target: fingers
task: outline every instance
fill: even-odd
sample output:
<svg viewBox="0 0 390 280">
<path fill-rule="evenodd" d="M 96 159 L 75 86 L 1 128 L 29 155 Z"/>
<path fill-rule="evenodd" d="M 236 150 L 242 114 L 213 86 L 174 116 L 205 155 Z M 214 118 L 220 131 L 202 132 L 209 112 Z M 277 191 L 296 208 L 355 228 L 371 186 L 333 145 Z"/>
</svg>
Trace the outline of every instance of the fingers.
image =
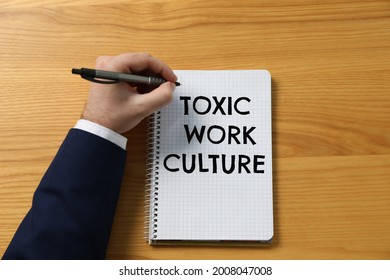
<svg viewBox="0 0 390 280">
<path fill-rule="evenodd" d="M 144 53 L 126 53 L 118 56 L 118 61 L 122 66 L 127 68 L 131 72 L 140 72 L 146 69 L 148 69 L 157 74 L 161 76 L 167 80 L 173 82 L 177 81 L 177 77 L 173 72 L 170 67 L 160 60 L 151 56 L 151 55 Z"/>
<path fill-rule="evenodd" d="M 98 84 L 91 85 L 90 94 L 88 100 L 88 106 L 84 111 L 84 117 L 90 117 L 94 121 L 104 126 L 120 133 L 130 130 L 144 118 L 169 103 L 172 99 L 175 88 L 174 82 L 178 79 L 170 68 L 163 62 L 145 53 L 127 53 L 116 56 L 101 56 L 96 59 L 95 68 L 103 70 L 122 72 L 142 73 L 146 76 L 153 76 L 158 75 L 169 81 L 152 90 L 146 94 L 139 94 L 144 85 L 139 85 L 135 88 L 128 84 L 124 83 L 120 83 L 110 86 Z M 95 113 L 92 116 L 91 112 Z"/>
<path fill-rule="evenodd" d="M 96 60 L 95 67 L 96 69 L 112 71 L 130 72 L 135 73 L 140 72 L 149 73 L 151 72 L 158 75 L 162 77 L 168 81 L 175 82 L 177 81 L 177 77 L 169 66 L 160 60 L 146 53 L 127 53 L 116 56 L 99 56 Z"/>
<path fill-rule="evenodd" d="M 158 88 L 146 94 L 142 95 L 137 95 L 137 98 L 141 99 L 140 100 L 140 104 L 144 104 L 142 110 L 144 111 L 145 115 L 146 116 L 151 114 L 157 110 L 170 103 L 173 97 L 173 93 L 175 89 L 175 84 L 171 82 L 166 82 L 158 87 Z"/>
</svg>

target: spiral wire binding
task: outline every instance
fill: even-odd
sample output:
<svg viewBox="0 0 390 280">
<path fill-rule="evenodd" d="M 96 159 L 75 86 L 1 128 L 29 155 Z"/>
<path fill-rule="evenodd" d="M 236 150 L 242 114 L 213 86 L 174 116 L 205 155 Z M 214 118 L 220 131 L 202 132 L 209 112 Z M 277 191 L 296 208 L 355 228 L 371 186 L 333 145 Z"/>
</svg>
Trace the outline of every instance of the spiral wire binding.
<svg viewBox="0 0 390 280">
<path fill-rule="evenodd" d="M 144 227 L 144 237 L 146 241 L 148 241 L 153 238 L 157 238 L 158 205 L 158 197 L 159 163 L 160 129 L 160 124 L 161 114 L 159 110 L 149 117 L 147 124 L 147 147 L 146 176 L 145 206 L 144 214 L 145 216 Z"/>
</svg>

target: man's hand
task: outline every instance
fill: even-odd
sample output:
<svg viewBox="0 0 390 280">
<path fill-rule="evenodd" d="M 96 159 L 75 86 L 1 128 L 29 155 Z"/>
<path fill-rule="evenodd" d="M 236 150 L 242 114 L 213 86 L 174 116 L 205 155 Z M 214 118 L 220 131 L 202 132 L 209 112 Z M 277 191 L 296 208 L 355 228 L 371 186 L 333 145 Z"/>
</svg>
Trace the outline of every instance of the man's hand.
<svg viewBox="0 0 390 280">
<path fill-rule="evenodd" d="M 97 57 L 95 69 L 131 73 L 142 73 L 146 75 L 154 74 L 162 77 L 168 81 L 157 88 L 145 94 L 141 94 L 144 90 L 142 87 L 136 88 L 126 83 L 122 83 L 108 85 L 93 83 L 92 82 L 89 95 L 82 117 L 87 120 L 97 123 L 121 134 L 133 128 L 143 119 L 157 110 L 166 105 L 172 100 L 172 96 L 177 78 L 171 69 L 163 62 L 147 54 L 141 53 L 127 53 L 112 57 L 108 56 Z"/>
</svg>

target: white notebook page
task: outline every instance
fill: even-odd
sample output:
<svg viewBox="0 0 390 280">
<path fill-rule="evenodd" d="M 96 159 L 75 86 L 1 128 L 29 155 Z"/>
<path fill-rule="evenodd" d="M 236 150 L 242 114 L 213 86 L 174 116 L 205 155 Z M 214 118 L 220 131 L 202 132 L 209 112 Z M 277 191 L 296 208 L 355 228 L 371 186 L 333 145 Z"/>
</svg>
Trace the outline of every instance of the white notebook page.
<svg viewBox="0 0 390 280">
<path fill-rule="evenodd" d="M 235 240 L 240 241 L 261 241 L 270 240 L 273 235 L 272 174 L 271 107 L 271 78 L 269 72 L 264 70 L 231 70 L 215 71 L 181 70 L 175 72 L 182 85 L 176 88 L 173 102 L 160 111 L 160 138 L 156 166 L 158 170 L 158 204 L 154 225 L 155 233 L 149 237 L 154 240 L 223 241 Z M 230 175 L 222 170 L 223 155 L 225 155 L 226 169 L 231 167 L 231 156 L 235 155 L 235 168 Z M 192 155 L 195 155 L 195 170 L 190 173 L 184 172 L 182 158 L 186 157 L 188 170 L 191 166 Z M 185 124 L 189 133 L 196 127 L 199 134 L 204 125 L 203 138 L 191 137 L 186 134 Z M 240 154 L 242 163 L 245 167 L 238 168 Z"/>
</svg>

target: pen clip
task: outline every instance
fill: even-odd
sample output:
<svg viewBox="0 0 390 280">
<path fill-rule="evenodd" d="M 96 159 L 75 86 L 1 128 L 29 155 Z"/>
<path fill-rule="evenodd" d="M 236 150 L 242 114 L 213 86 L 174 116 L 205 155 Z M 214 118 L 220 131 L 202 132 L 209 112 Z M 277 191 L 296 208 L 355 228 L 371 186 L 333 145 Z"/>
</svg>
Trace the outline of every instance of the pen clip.
<svg viewBox="0 0 390 280">
<path fill-rule="evenodd" d="M 84 79 L 95 83 L 106 84 L 115 84 L 121 82 L 118 80 L 103 80 L 97 79 L 93 77 L 87 75 L 83 73 L 83 74 L 79 75 Z"/>
</svg>

